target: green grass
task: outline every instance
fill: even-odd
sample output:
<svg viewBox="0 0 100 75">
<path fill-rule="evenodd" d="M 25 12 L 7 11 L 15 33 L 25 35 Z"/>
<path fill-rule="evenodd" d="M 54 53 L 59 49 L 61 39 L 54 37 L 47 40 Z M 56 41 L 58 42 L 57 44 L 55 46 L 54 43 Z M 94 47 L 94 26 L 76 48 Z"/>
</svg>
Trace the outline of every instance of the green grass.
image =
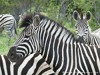
<svg viewBox="0 0 100 75">
<path fill-rule="evenodd" d="M 9 47 L 8 44 L 8 34 L 7 36 L 6 32 L 2 32 L 4 33 L 0 34 L 0 55 L 5 54 L 5 56 L 8 52 L 11 46 L 13 46 L 14 42 L 15 44 L 16 38 L 15 40 L 13 36 L 11 39 Z M 19 30 L 18 28 L 17 31 L 18 33 L 17 38 L 18 36 L 22 30 L 22 29 Z"/>
<path fill-rule="evenodd" d="M 10 43 L 10 46 L 8 46 L 8 36 L 5 34 L 1 34 L 0 37 L 0 55 L 3 54 L 7 54 L 9 50 L 9 49 L 13 44 L 15 40 L 12 36 Z"/>
</svg>

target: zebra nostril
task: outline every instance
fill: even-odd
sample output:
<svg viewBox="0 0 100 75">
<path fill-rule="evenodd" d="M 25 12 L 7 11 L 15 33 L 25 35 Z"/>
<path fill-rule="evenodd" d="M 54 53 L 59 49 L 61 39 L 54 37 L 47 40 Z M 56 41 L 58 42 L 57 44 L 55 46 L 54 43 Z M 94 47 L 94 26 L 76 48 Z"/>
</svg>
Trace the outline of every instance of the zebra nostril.
<svg viewBox="0 0 100 75">
<path fill-rule="evenodd" d="M 22 58 L 22 55 L 18 55 L 19 58 Z"/>
<path fill-rule="evenodd" d="M 11 52 L 10 56 L 13 60 L 14 57 L 14 54 L 12 53 Z"/>
<path fill-rule="evenodd" d="M 19 60 L 20 57 L 15 53 L 11 53 L 12 54 L 9 54 L 8 58 L 13 62 L 17 62 L 15 61 Z"/>
</svg>

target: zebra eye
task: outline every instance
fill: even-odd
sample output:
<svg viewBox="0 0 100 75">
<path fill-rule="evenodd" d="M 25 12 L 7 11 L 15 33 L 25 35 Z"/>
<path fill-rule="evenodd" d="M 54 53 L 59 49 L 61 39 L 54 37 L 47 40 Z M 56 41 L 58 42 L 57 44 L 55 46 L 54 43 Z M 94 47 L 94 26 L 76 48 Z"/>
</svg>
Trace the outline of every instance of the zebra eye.
<svg viewBox="0 0 100 75">
<path fill-rule="evenodd" d="M 28 32 L 27 31 L 26 36 L 30 36 L 31 34 L 32 33 Z"/>
<path fill-rule="evenodd" d="M 37 30 L 37 26 L 36 28 L 33 29 Z"/>
<path fill-rule="evenodd" d="M 85 27 L 88 28 L 88 26 Z"/>
<path fill-rule="evenodd" d="M 86 31 L 88 31 L 87 29 Z"/>
<path fill-rule="evenodd" d="M 39 27 L 34 27 L 35 30 L 39 29 L 37 28 Z"/>
</svg>

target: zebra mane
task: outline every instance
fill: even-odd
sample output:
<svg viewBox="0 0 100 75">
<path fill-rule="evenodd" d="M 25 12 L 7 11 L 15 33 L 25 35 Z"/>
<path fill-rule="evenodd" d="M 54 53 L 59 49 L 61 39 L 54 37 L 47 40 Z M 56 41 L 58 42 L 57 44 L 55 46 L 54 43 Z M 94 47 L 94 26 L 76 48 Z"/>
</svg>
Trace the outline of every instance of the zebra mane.
<svg viewBox="0 0 100 75">
<path fill-rule="evenodd" d="M 20 28 L 29 26 L 33 21 L 32 22 L 32 18 L 33 14 L 31 13 L 27 14 L 26 15 L 22 17 L 22 19 L 21 23 Z"/>
<path fill-rule="evenodd" d="M 62 25 L 55 21 L 51 19 L 46 16 L 43 15 L 39 13 L 34 12 L 36 13 L 32 14 L 27 14 L 23 19 L 22 23 L 20 27 L 26 27 L 32 24 L 34 18 L 32 18 L 36 15 L 39 15 L 40 19 L 40 20 L 45 19 L 49 20 L 55 23 L 56 23 L 57 26 L 63 28 L 61 29 L 65 29 L 70 35 L 71 33 L 73 37 L 74 37 L 74 33 L 73 35 L 71 31 L 70 33 L 70 30 L 69 30 Z"/>
<path fill-rule="evenodd" d="M 65 30 L 66 30 L 67 34 L 69 34 L 74 38 L 72 39 L 76 40 L 76 42 L 81 42 L 81 41 L 77 39 L 74 35 L 69 29 L 64 27 L 63 25 L 59 23 L 54 20 L 53 20 L 48 17 L 41 14 L 37 14 L 40 16 L 40 20 L 45 19 L 47 19 L 55 23 L 57 26 L 57 27 L 61 28 L 60 27 Z M 82 43 L 83 43 L 83 42 L 82 41 Z"/>
</svg>

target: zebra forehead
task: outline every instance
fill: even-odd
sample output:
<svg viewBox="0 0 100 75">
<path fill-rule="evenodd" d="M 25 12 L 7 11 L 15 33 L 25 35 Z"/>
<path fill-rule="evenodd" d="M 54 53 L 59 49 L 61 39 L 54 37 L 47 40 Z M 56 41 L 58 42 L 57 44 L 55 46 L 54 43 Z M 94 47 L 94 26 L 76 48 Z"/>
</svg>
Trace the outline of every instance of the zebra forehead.
<svg viewBox="0 0 100 75">
<path fill-rule="evenodd" d="M 77 21 L 76 24 L 76 25 L 80 25 L 84 26 L 85 25 L 90 25 L 87 23 L 89 22 L 84 19 L 82 21 L 81 19 Z"/>
<path fill-rule="evenodd" d="M 81 20 L 83 20 L 83 16 L 84 16 L 82 12 L 80 15 Z"/>
</svg>

